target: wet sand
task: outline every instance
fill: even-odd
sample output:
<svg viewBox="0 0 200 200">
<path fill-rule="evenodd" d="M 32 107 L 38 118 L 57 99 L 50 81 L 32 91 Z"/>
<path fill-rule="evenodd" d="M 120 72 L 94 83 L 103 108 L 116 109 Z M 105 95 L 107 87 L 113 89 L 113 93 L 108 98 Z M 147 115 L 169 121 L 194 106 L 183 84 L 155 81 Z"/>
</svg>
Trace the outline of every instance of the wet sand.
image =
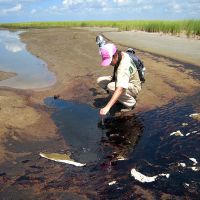
<svg viewBox="0 0 200 200">
<path fill-rule="evenodd" d="M 71 30 L 61 29 L 57 30 L 51 29 L 49 30 L 36 30 L 29 33 L 25 33 L 22 38 L 24 42 L 26 42 L 29 50 L 48 63 L 49 69 L 53 71 L 57 74 L 58 81 L 56 85 L 46 92 L 34 93 L 37 97 L 41 94 L 42 100 L 45 94 L 52 95 L 59 92 L 64 99 L 74 99 L 79 101 L 92 103 L 93 97 L 90 90 L 93 85 L 95 90 L 99 90 L 96 84 L 96 78 L 101 75 L 112 73 L 112 68 L 103 68 L 99 66 L 100 60 L 97 47 L 94 41 L 98 31 L 88 32 L 80 29 Z M 190 69 L 184 69 L 183 65 L 179 62 L 175 62 L 165 57 L 157 56 L 138 50 L 137 53 L 142 59 L 147 68 L 146 78 L 147 80 L 139 97 L 138 106 L 138 110 L 145 109 L 151 109 L 165 104 L 174 98 L 186 96 L 195 92 L 199 87 L 199 81 L 190 76 Z M 127 46 L 118 45 L 120 49 L 125 50 Z M 164 48 L 164 51 L 168 52 L 169 48 Z M 110 34 L 106 31 L 105 35 Z M 185 56 L 180 57 L 184 60 Z M 193 46 L 189 46 L 188 48 L 193 48 Z M 114 31 L 113 35 L 117 35 Z M 163 41 L 165 44 L 165 40 L 163 37 Z M 185 47 L 184 42 L 182 47 Z M 48 46 L 46 44 L 48 40 Z"/>
<path fill-rule="evenodd" d="M 98 49 L 95 43 L 95 37 L 100 31 L 90 31 L 78 29 L 46 29 L 44 30 L 31 30 L 21 35 L 22 41 L 26 43 L 29 51 L 46 62 L 50 70 L 56 74 L 57 82 L 53 87 L 34 90 L 17 90 L 6 88 L 0 88 L 0 124 L 1 132 L 0 137 L 1 141 L 0 148 L 1 148 L 0 161 L 2 165 L 2 170 L 11 165 L 10 163 L 19 164 L 19 160 L 24 161 L 27 156 L 31 159 L 35 158 L 34 162 L 38 163 L 36 154 L 42 149 L 51 150 L 53 145 L 55 151 L 60 148 L 67 149 L 67 145 L 63 142 L 54 123 L 51 118 L 51 110 L 48 110 L 44 104 L 44 99 L 58 94 L 61 99 L 76 101 L 89 104 L 94 107 L 98 107 L 102 104 L 98 102 L 107 95 L 96 85 L 96 78 L 101 75 L 112 74 L 112 68 L 103 68 L 99 66 L 100 58 L 98 54 Z M 169 49 L 163 48 L 161 39 L 158 46 L 156 37 L 150 42 L 156 42 L 152 45 L 160 48 L 148 49 L 146 47 L 139 49 L 140 45 L 133 43 L 127 36 L 128 33 L 115 33 L 102 32 L 108 38 L 114 41 L 118 40 L 118 47 L 123 50 L 127 49 L 127 44 L 138 49 L 137 53 L 143 60 L 147 68 L 146 81 L 141 92 L 138 97 L 138 101 L 137 106 L 134 112 L 140 112 L 149 111 L 167 104 L 170 102 L 190 96 L 199 92 L 200 84 L 199 79 L 194 77 L 189 65 L 186 69 L 185 63 L 167 58 Z M 25 144 L 21 146 L 21 151 L 14 146 L 10 151 L 10 145 L 20 142 L 27 143 L 36 142 L 35 148 L 28 149 Z M 78 194 L 77 199 L 88 199 L 83 195 L 81 195 L 81 189 L 74 185 L 69 188 L 69 194 Z M 180 48 L 174 49 L 179 55 L 178 59 L 186 62 L 184 53 L 180 55 L 179 49 L 185 48 L 185 42 L 178 44 Z M 191 58 L 186 60 L 193 64 L 199 64 Z M 40 193 L 40 184 L 33 189 Z M 167 57 L 155 55 L 160 53 L 162 48 L 162 54 Z M 7 180 L 7 184 L 12 184 L 12 180 Z M 57 171 L 61 170 L 59 165 L 55 170 Z M 91 195 L 98 195 L 91 190 Z M 199 66 L 192 66 L 194 68 L 198 70 Z M 165 37 L 162 37 L 164 43 L 166 44 Z M 196 112 L 200 112 L 200 108 L 197 108 Z M 139 193 L 143 190 L 138 187 Z M 24 174 L 26 167 L 22 170 Z M 49 183 L 52 176 L 48 178 Z M 122 40 L 125 36 L 127 40 Z M 154 54 L 148 52 L 152 50 Z M 11 168 L 10 173 L 14 173 Z M 62 184 L 66 181 L 61 180 Z M 36 157 L 32 156 L 33 152 Z"/>
<path fill-rule="evenodd" d="M 16 74 L 15 73 L 7 72 L 0 71 L 0 81 L 5 80 L 9 78 L 14 77 Z"/>
</svg>

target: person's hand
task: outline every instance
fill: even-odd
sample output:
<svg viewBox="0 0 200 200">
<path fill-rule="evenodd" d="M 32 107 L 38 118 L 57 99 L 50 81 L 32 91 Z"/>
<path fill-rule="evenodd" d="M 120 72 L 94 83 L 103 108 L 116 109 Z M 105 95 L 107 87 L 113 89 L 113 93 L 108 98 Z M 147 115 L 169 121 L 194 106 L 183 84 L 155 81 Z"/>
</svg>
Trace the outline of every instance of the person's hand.
<svg viewBox="0 0 200 200">
<path fill-rule="evenodd" d="M 104 116 L 109 112 L 109 108 L 107 107 L 103 107 L 105 108 L 100 109 L 100 115 Z"/>
<path fill-rule="evenodd" d="M 113 95 L 112 96 L 112 97 L 105 107 L 101 109 L 100 110 L 100 115 L 105 116 L 109 111 L 118 99 L 119 97 L 125 89 L 121 87 L 117 87 Z"/>
</svg>

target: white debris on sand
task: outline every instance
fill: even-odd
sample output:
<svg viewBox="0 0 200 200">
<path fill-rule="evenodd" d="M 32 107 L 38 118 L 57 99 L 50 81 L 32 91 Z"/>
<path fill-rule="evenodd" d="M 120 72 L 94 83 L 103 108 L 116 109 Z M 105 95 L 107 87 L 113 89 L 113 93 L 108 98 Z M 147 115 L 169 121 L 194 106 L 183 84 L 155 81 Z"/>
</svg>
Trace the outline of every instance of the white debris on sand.
<svg viewBox="0 0 200 200">
<path fill-rule="evenodd" d="M 70 158 L 69 157 L 69 156 L 64 154 L 50 153 L 40 153 L 40 156 L 47 159 L 54 161 L 68 164 L 73 165 L 78 167 L 82 167 L 86 165 L 87 164 L 81 164 L 83 163 L 76 162 Z"/>
<path fill-rule="evenodd" d="M 187 133 L 186 136 L 188 136 L 192 133 Z"/>
<path fill-rule="evenodd" d="M 198 163 L 196 159 L 194 158 L 189 158 L 189 161 L 190 159 L 193 163 L 193 164 L 192 168 L 191 166 L 187 167 L 185 163 L 178 163 L 178 166 L 185 168 L 186 167 L 188 169 L 192 169 L 194 171 L 199 171 L 200 169 L 200 167 L 196 166 Z"/>
<path fill-rule="evenodd" d="M 117 160 L 129 160 L 123 156 L 119 155 L 118 157 L 117 155 Z"/>
<path fill-rule="evenodd" d="M 169 178 L 170 174 L 161 174 L 154 176 L 151 177 L 144 175 L 136 170 L 134 167 L 131 171 L 131 175 L 137 180 L 144 183 L 145 182 L 154 182 L 157 178 L 161 176 L 166 176 L 164 177 Z"/>
<path fill-rule="evenodd" d="M 190 114 L 189 117 L 194 118 L 192 119 L 200 120 L 200 113 L 192 113 L 194 114 Z"/>
<path fill-rule="evenodd" d="M 199 171 L 200 169 L 197 167 L 187 167 L 193 170 L 194 171 Z"/>
<path fill-rule="evenodd" d="M 189 158 L 193 163 L 193 165 L 196 165 L 198 163 L 196 159 L 194 158 Z"/>
<path fill-rule="evenodd" d="M 182 136 L 180 137 L 186 136 L 186 137 L 192 134 L 196 134 L 199 135 L 200 133 L 198 131 L 194 131 L 186 133 L 185 135 L 179 130 L 176 131 L 171 133 L 170 132 L 170 136 L 174 136 L 172 135 L 178 136 Z"/>
<path fill-rule="evenodd" d="M 194 134 L 199 135 L 200 133 L 197 131 L 194 131 L 186 133 L 185 137 L 186 136 L 190 136 L 188 135 Z"/>
<path fill-rule="evenodd" d="M 188 126 L 188 123 L 182 123 L 182 126 Z"/>
<path fill-rule="evenodd" d="M 179 129 L 178 131 L 177 131 L 170 133 L 170 136 L 175 135 L 175 136 L 179 136 L 183 137 L 184 136 Z"/>
<path fill-rule="evenodd" d="M 178 166 L 185 167 L 186 167 L 186 164 L 184 163 L 178 163 Z"/>
<path fill-rule="evenodd" d="M 110 186 L 116 184 L 116 181 L 111 181 L 113 182 L 109 182 L 108 185 Z"/>
<path fill-rule="evenodd" d="M 193 134 L 199 132 L 197 131 L 192 131 Z"/>
<path fill-rule="evenodd" d="M 195 117 L 199 115 L 199 113 L 192 113 L 194 114 L 190 114 L 189 117 Z"/>
<path fill-rule="evenodd" d="M 188 183 L 184 183 L 185 186 L 188 187 L 189 187 L 189 184 Z"/>
</svg>

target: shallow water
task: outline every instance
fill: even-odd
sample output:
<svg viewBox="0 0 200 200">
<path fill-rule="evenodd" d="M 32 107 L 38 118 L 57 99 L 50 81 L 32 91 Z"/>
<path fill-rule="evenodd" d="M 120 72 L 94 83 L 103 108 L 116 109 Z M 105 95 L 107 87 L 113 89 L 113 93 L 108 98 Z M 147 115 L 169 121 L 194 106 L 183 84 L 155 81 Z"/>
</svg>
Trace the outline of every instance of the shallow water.
<svg viewBox="0 0 200 200">
<path fill-rule="evenodd" d="M 60 132 L 64 137 L 67 143 L 71 148 L 73 158 L 80 162 L 86 162 L 88 167 L 79 173 L 84 174 L 86 169 L 88 176 L 93 175 L 94 180 L 89 179 L 88 184 L 92 184 L 94 188 L 99 191 L 103 198 L 116 199 L 122 199 L 124 194 L 129 194 L 132 199 L 137 194 L 132 192 L 134 186 L 138 185 L 144 189 L 153 191 L 156 195 L 166 193 L 173 195 L 184 196 L 195 198 L 200 194 L 200 178 L 199 174 L 200 166 L 200 150 L 199 146 L 200 138 L 200 122 L 189 117 L 198 108 L 200 100 L 200 91 L 195 95 L 179 101 L 170 102 L 167 106 L 144 113 L 139 113 L 135 114 L 131 117 L 117 118 L 110 117 L 104 120 L 103 126 L 101 120 L 98 116 L 98 109 L 93 108 L 88 105 L 71 102 L 58 99 L 48 98 L 45 100 L 45 104 L 56 109 L 52 116 Z M 136 168 L 136 170 L 145 175 L 151 177 L 159 174 L 166 173 L 170 174 L 170 178 L 160 177 L 155 181 L 151 183 L 142 183 L 134 179 L 131 175 L 131 168 Z M 184 137 L 169 134 L 179 130 L 183 133 Z M 117 180 L 116 184 L 108 187 L 108 181 Z M 195 158 L 198 163 L 196 164 L 189 158 Z M 185 163 L 186 167 L 179 166 L 179 163 Z M 197 171 L 194 170 L 190 167 L 196 167 Z M 100 185 L 102 189 L 97 189 Z M 103 176 L 105 180 L 102 183 Z M 126 160 L 118 160 L 122 158 Z M 109 179 L 105 178 L 109 175 Z M 187 133 L 190 133 L 187 137 Z"/>
<path fill-rule="evenodd" d="M 22 31 L 12 32 L 5 30 L 0 30 L 0 71 L 13 72 L 17 74 L 17 75 L 11 78 L 1 81 L 0 82 L 0 86 L 6 86 L 14 88 L 23 89 L 27 89 L 42 88 L 50 86 L 54 84 L 56 80 L 55 76 L 52 72 L 48 71 L 47 65 L 41 60 L 34 56 L 26 50 L 25 44 L 21 42 L 19 36 Z"/>
<path fill-rule="evenodd" d="M 132 148 L 131 141 L 133 144 L 137 140 L 137 136 L 140 135 L 141 129 L 142 129 L 140 124 L 135 117 L 129 120 L 123 119 L 115 121 L 111 118 L 103 119 L 103 123 L 98 113 L 98 109 L 95 109 L 88 105 L 58 99 L 57 101 L 53 98 L 48 98 L 44 100 L 46 105 L 52 108 L 56 108 L 56 112 L 52 116 L 52 117 L 60 132 L 63 136 L 67 144 L 71 147 L 73 156 L 80 162 L 89 163 L 96 162 L 113 153 L 113 148 L 115 144 L 120 148 L 116 148 L 116 154 L 121 154 L 121 156 L 127 156 L 124 154 L 129 153 L 125 150 L 128 145 Z M 137 131 L 137 135 L 135 132 L 135 137 L 132 138 L 132 142 L 130 137 L 126 142 L 128 135 L 130 136 L 130 131 Z M 116 123 L 118 123 L 118 127 L 114 127 Z"/>
</svg>

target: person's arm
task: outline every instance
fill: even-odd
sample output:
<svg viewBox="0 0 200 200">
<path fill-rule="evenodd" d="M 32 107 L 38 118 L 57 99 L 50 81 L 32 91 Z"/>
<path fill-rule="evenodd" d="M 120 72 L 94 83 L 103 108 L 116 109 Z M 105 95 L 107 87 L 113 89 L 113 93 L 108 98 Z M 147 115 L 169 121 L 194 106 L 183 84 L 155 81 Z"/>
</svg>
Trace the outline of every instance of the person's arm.
<svg viewBox="0 0 200 200">
<path fill-rule="evenodd" d="M 121 87 L 117 87 L 112 97 L 105 107 L 100 110 L 100 115 L 106 115 L 114 104 L 115 104 L 121 94 L 122 94 L 124 90 L 125 89 Z"/>
</svg>

